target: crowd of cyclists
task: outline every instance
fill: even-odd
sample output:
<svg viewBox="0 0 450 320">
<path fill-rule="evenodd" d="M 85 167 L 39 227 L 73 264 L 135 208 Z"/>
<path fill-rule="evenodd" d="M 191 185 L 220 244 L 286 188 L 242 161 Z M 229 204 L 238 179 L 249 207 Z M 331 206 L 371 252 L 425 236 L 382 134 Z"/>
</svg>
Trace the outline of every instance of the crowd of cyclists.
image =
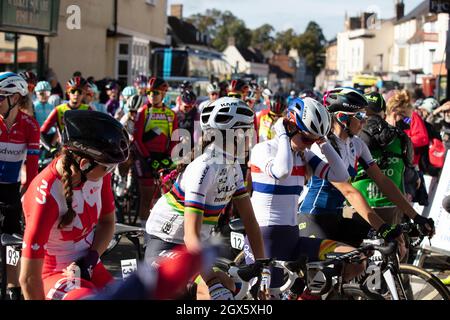
<svg viewBox="0 0 450 320">
<path fill-rule="evenodd" d="M 450 124 L 450 104 L 403 90 L 396 90 L 382 94 L 375 89 L 365 92 L 349 87 L 339 87 L 321 94 L 313 90 L 284 94 L 241 79 L 210 83 L 207 89 L 208 97 L 202 102 L 195 93 L 192 82 L 182 83 L 175 107 L 164 103 L 170 85 L 164 79 L 142 75 L 135 79 L 134 85 L 121 89 L 118 82 L 111 81 L 105 85 L 106 103 L 99 103 L 100 91 L 94 80 L 77 74 L 67 82 L 63 94 L 55 92 L 50 82 L 38 81 L 30 71 L 20 74 L 0 73 L 0 212 L 4 217 L 0 229 L 2 233 L 23 234 L 23 245 L 20 269 L 8 265 L 7 277 L 10 299 L 50 300 L 75 299 L 87 297 L 111 299 L 127 297 L 160 299 L 176 298 L 177 289 L 183 290 L 189 280 L 196 279 L 199 299 L 233 300 L 233 285 L 223 272 L 201 267 L 198 257 L 204 255 L 212 229 L 225 216 L 239 216 L 246 229 L 246 242 L 252 250 L 245 253 L 247 264 L 266 257 L 292 261 L 305 254 L 310 261 L 323 260 L 329 252 L 348 252 L 356 248 L 373 228 L 385 241 L 399 241 L 399 254 L 406 262 L 408 251 L 399 224 L 406 219 L 412 219 L 422 233 L 432 237 L 435 231 L 434 220 L 418 215 L 411 203 L 428 204 L 423 174 L 438 175 L 442 167 Z M 116 284 L 100 260 L 114 234 L 115 206 L 111 178 L 113 173 L 125 182 L 131 172 L 137 176 L 139 191 L 139 223 L 146 229 L 144 266 L 124 284 Z M 262 299 L 281 299 L 279 289 L 283 282 L 282 269 L 264 268 L 260 287 Z M 167 264 L 190 270 L 178 273 L 176 282 L 161 271 L 158 280 L 152 280 L 157 266 L 162 270 Z M 350 280 L 364 271 L 364 264 L 351 264 L 346 267 L 345 280 Z M 191 153 L 175 157 L 177 144 L 187 142 Z M 46 167 L 38 165 L 44 157 L 54 158 Z M 180 128 L 189 133 L 188 137 L 176 135 Z M 244 146 L 244 155 L 239 158 L 237 149 Z M 76 270 L 77 286 L 70 285 Z M 312 298 L 307 289 L 301 298 Z"/>
</svg>

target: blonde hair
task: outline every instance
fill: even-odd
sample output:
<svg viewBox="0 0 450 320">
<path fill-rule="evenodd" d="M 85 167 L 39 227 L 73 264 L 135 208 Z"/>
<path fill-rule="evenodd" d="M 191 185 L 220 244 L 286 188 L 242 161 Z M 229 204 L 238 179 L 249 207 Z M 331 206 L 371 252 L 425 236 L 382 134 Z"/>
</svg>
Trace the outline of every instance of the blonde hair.
<svg viewBox="0 0 450 320">
<path fill-rule="evenodd" d="M 388 100 L 387 104 L 386 113 L 388 115 L 392 114 L 394 112 L 398 112 L 403 113 L 401 112 L 409 111 L 413 108 L 411 104 L 411 95 L 408 90 L 403 90 L 399 91 L 397 90 L 392 97 Z"/>
</svg>

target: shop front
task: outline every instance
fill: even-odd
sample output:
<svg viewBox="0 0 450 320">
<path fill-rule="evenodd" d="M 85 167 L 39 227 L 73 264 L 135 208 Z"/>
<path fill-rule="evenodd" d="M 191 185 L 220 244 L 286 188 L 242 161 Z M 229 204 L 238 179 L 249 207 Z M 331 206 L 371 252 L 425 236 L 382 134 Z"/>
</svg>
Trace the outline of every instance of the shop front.
<svg viewBox="0 0 450 320">
<path fill-rule="evenodd" d="M 45 37 L 56 36 L 60 1 L 58 0 L 0 0 L 0 72 L 7 71 L 21 72 L 30 70 L 36 73 L 39 77 L 43 77 L 47 66 L 45 42 Z"/>
</svg>

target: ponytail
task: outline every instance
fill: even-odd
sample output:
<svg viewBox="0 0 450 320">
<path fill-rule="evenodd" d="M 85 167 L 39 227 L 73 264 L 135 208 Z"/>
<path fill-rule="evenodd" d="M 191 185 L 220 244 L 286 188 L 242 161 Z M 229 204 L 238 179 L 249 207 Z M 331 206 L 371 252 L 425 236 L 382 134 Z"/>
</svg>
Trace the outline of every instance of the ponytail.
<svg viewBox="0 0 450 320">
<path fill-rule="evenodd" d="M 66 202 L 68 208 L 67 212 L 63 215 L 59 224 L 57 228 L 61 229 L 71 224 L 74 219 L 76 214 L 72 207 L 73 198 L 72 181 L 72 172 L 71 167 L 75 162 L 71 153 L 67 150 L 62 150 L 62 157 L 63 171 L 62 181 L 64 189 L 64 194 Z"/>
</svg>

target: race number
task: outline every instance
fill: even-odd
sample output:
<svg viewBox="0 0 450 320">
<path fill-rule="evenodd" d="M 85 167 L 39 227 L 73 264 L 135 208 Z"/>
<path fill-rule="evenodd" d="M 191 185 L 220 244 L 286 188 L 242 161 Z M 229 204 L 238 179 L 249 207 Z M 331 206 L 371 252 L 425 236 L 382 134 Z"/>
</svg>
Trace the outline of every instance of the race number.
<svg viewBox="0 0 450 320">
<path fill-rule="evenodd" d="M 137 270 L 137 260 L 135 259 L 131 259 L 127 260 L 121 260 L 122 278 L 125 279 L 127 278 Z"/>
<path fill-rule="evenodd" d="M 6 258 L 6 263 L 9 265 L 13 266 L 17 266 L 18 263 L 20 258 L 20 251 L 14 249 L 14 247 L 8 246 L 7 245 Z"/>
<path fill-rule="evenodd" d="M 230 239 L 232 248 L 239 250 L 242 250 L 244 246 L 245 238 L 243 234 L 234 232 L 231 232 L 230 235 Z"/>
</svg>

